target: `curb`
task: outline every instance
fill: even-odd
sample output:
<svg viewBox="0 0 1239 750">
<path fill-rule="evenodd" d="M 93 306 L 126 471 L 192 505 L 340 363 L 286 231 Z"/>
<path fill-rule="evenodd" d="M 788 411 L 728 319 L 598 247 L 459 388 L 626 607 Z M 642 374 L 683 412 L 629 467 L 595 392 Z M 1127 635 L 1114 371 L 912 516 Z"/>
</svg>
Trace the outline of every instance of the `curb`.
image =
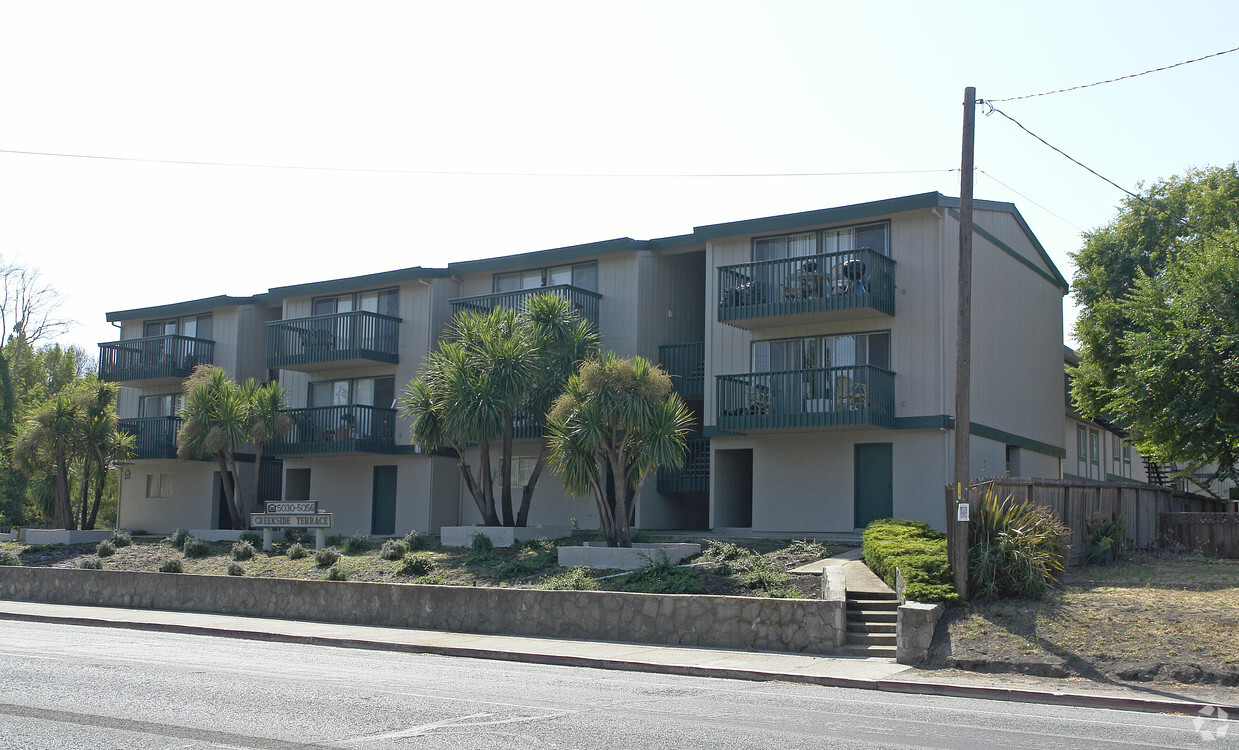
<svg viewBox="0 0 1239 750">
<path fill-rule="evenodd" d="M 457 646 L 442 646 L 325 636 L 301 635 L 232 628 L 100 619 L 83 617 L 0 612 L 0 619 L 212 636 L 250 640 L 483 659 L 525 663 L 751 681 L 769 681 L 870 690 L 901 694 L 917 694 L 1145 712 L 1195 714 L 1204 709 L 1216 707 L 1232 714 L 1239 714 L 1239 706 L 1182 700 L 1137 698 L 1091 694 L 886 679 L 847 678 L 732 668 L 680 665 L 630 660 L 505 651 Z"/>
</svg>

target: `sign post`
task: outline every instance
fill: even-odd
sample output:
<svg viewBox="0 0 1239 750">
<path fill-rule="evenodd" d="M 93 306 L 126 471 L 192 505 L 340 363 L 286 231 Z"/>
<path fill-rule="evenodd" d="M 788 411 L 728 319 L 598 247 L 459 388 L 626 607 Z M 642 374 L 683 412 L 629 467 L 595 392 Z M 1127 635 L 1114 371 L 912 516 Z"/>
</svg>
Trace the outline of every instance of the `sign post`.
<svg viewBox="0 0 1239 750">
<path fill-rule="evenodd" d="M 326 534 L 325 530 L 332 527 L 332 514 L 319 511 L 317 501 L 306 502 L 266 502 L 265 513 L 251 513 L 250 527 L 263 529 L 263 543 L 265 552 L 271 552 L 273 528 L 291 528 L 314 529 L 316 533 L 316 549 L 322 549 L 325 545 Z"/>
</svg>

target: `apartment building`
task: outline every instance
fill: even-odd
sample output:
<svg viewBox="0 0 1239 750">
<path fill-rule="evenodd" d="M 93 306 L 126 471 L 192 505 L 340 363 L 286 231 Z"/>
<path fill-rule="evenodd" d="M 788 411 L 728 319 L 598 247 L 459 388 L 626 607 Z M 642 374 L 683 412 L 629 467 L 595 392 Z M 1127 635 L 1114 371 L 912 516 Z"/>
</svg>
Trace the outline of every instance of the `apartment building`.
<svg viewBox="0 0 1239 750">
<path fill-rule="evenodd" d="M 618 239 L 569 247 L 278 288 L 251 298 L 218 298 L 108 314 L 121 325 L 121 341 L 101 345 L 102 377 L 122 383 L 121 415 L 147 450 L 123 470 L 120 524 L 134 529 L 214 528 L 225 522 L 213 463 L 171 460 L 176 391 L 190 364 L 209 360 L 238 377 L 279 378 L 289 390 L 292 429 L 267 449 L 273 458 L 260 467 L 267 497 L 317 500 L 341 532 L 398 533 L 478 521 L 453 457 L 422 454 L 393 405 L 456 311 L 520 305 L 534 293 L 560 294 L 599 329 L 603 346 L 624 355 L 639 354 L 663 363 L 696 416 L 687 465 L 646 484 L 637 506 L 637 526 L 649 529 L 721 529 L 775 534 L 850 533 L 874 518 L 893 515 L 943 524 L 942 487 L 951 480 L 954 400 L 957 199 L 930 193 L 862 204 L 702 227 L 683 235 L 652 240 Z M 1012 204 L 977 202 L 974 215 L 972 473 L 1059 477 L 1065 469 L 1061 298 L 1068 286 Z M 554 475 L 544 473 L 534 497 L 529 523 L 598 525 L 593 501 L 569 498 Z M 518 484 L 525 481 L 541 444 L 534 419 L 518 427 L 515 464 Z"/>
</svg>

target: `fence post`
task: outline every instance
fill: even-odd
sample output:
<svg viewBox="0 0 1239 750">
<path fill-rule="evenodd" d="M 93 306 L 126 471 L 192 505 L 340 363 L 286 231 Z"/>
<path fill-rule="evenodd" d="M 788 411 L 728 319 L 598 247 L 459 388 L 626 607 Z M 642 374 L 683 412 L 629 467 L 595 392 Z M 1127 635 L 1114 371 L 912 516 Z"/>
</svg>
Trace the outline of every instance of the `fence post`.
<svg viewBox="0 0 1239 750">
<path fill-rule="evenodd" d="M 962 597 L 968 598 L 968 556 L 970 505 L 969 490 L 958 485 L 945 487 L 946 527 L 948 550 L 948 558 L 956 587 Z M 961 511 L 967 507 L 969 511 Z M 961 514 L 965 520 L 960 520 Z"/>
</svg>

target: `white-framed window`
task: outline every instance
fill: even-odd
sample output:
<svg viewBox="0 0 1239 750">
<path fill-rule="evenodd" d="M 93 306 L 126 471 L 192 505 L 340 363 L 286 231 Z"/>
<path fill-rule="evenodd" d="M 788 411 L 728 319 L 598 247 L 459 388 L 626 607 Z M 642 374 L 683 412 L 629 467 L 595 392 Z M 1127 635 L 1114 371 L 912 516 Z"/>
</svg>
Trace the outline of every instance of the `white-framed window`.
<svg viewBox="0 0 1239 750">
<path fill-rule="evenodd" d="M 211 312 L 187 317 L 143 321 L 143 337 L 154 337 L 179 334 L 188 337 L 209 340 L 213 338 L 213 320 Z"/>
<path fill-rule="evenodd" d="M 139 417 L 164 417 L 175 416 L 179 410 L 181 394 L 162 394 L 160 395 L 149 395 L 141 396 L 139 400 Z"/>
<path fill-rule="evenodd" d="M 173 496 L 172 473 L 150 473 L 146 475 L 146 498 L 170 498 Z"/>
<path fill-rule="evenodd" d="M 398 289 L 394 287 L 384 289 L 313 298 L 312 303 L 312 315 L 327 315 L 357 311 L 371 312 L 392 317 L 399 317 Z"/>
<path fill-rule="evenodd" d="M 511 458 L 512 464 L 512 482 L 513 486 L 527 486 L 537 462 L 537 457 L 527 456 L 514 456 Z"/>
<path fill-rule="evenodd" d="M 888 221 L 869 224 L 753 239 L 752 256 L 753 261 L 774 260 L 865 249 L 869 249 L 884 255 L 890 255 L 890 226 Z"/>
<path fill-rule="evenodd" d="M 497 293 L 534 289 L 550 286 L 570 285 L 590 291 L 597 291 L 597 264 L 595 260 L 587 263 L 572 264 L 513 272 L 495 274 L 493 278 L 493 290 Z"/>
</svg>

